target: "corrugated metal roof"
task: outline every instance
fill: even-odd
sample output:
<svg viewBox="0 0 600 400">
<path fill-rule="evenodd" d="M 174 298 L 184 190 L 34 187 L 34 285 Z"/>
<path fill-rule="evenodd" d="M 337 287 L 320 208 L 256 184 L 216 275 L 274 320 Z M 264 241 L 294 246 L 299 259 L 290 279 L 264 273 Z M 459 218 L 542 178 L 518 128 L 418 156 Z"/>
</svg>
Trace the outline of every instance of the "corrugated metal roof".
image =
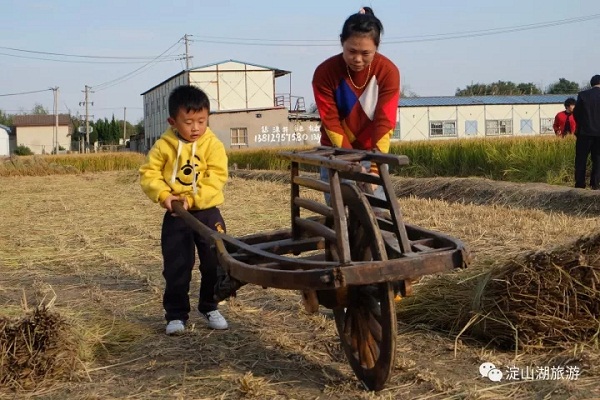
<svg viewBox="0 0 600 400">
<path fill-rule="evenodd" d="M 189 69 L 191 71 L 208 67 L 222 64 L 226 63 L 231 62 L 248 65 L 260 68 L 271 70 L 275 71 L 275 77 L 283 76 L 291 73 L 291 71 L 288 71 L 277 68 L 256 64 L 237 60 L 236 60 L 231 59 L 225 60 L 220 62 L 212 63 L 200 66 L 197 66 Z"/>
<path fill-rule="evenodd" d="M 17 127 L 36 126 L 55 126 L 55 115 L 13 115 L 13 125 Z M 70 116 L 67 114 L 58 114 L 58 125 L 69 125 L 71 121 L 70 120 Z"/>
<path fill-rule="evenodd" d="M 401 98 L 399 102 L 399 107 L 413 107 L 436 106 L 457 106 L 480 105 L 501 105 L 524 104 L 563 104 L 568 97 L 572 97 L 576 98 L 577 94 L 561 94 L 557 95 L 551 94 L 546 95 L 494 96 L 448 96 L 426 97 L 409 97 Z"/>
<path fill-rule="evenodd" d="M 197 66 L 193 67 L 188 70 L 184 70 L 166 79 L 160 83 L 147 90 L 140 94 L 142 96 L 167 82 L 176 77 L 187 72 L 208 67 L 225 63 L 229 62 L 233 62 L 242 64 L 251 65 L 256 67 L 269 69 L 274 71 L 276 79 L 277 78 L 291 73 L 291 71 L 282 70 L 277 68 L 255 64 L 250 63 L 231 59 L 224 61 Z"/>
</svg>

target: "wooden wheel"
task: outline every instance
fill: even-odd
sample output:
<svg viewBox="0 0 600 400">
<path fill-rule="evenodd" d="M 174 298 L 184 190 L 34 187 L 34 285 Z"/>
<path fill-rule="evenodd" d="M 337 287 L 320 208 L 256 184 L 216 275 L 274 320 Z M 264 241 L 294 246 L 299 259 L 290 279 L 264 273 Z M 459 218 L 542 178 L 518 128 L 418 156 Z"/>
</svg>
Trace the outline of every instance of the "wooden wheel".
<svg viewBox="0 0 600 400">
<path fill-rule="evenodd" d="M 396 337 L 397 329 L 393 287 L 389 281 L 385 283 L 348 287 L 344 306 L 340 306 L 333 309 L 336 325 L 343 349 L 352 368 L 358 378 L 370 390 L 382 390 L 390 375 L 395 361 Z M 384 242 L 371 208 L 366 199 L 354 185 L 342 184 L 342 194 L 348 210 L 348 230 L 352 261 L 387 260 Z"/>
</svg>

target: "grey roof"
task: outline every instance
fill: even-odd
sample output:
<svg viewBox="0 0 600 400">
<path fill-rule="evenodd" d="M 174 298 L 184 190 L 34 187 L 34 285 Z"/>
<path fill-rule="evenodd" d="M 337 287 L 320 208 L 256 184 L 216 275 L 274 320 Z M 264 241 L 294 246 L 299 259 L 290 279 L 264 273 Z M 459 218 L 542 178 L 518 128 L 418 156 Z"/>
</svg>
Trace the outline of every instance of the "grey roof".
<svg viewBox="0 0 600 400">
<path fill-rule="evenodd" d="M 211 66 L 223 64 L 228 62 L 232 62 L 242 64 L 248 65 L 256 67 L 263 68 L 274 71 L 276 78 L 282 76 L 292 73 L 288 71 L 277 68 L 246 62 L 233 59 L 230 59 L 219 62 L 207 64 L 190 68 L 191 71 L 198 69 L 205 68 Z"/>
<path fill-rule="evenodd" d="M 512 95 L 500 96 L 496 95 L 482 96 L 447 96 L 425 97 L 409 97 L 401 98 L 399 102 L 399 107 L 413 107 L 436 106 L 457 106 L 480 105 L 502 105 L 525 104 L 563 104 L 568 97 L 572 97 L 576 98 L 578 94 L 561 94 L 557 95 L 551 94 L 545 95 Z"/>
<path fill-rule="evenodd" d="M 274 71 L 275 78 L 277 78 L 291 73 L 291 71 L 282 70 L 277 68 L 260 65 L 231 59 L 224 61 L 197 66 L 193 67 L 188 70 L 183 70 L 175 74 L 149 89 L 140 94 L 142 96 L 167 82 L 184 73 L 198 69 L 205 68 L 211 66 L 222 64 L 228 62 L 234 62 L 242 64 L 250 65 L 261 68 L 265 68 Z"/>
<path fill-rule="evenodd" d="M 9 133 L 10 135 L 11 131 L 11 128 L 4 125 L 0 124 L 0 129 L 2 129 Z"/>
<path fill-rule="evenodd" d="M 56 116 L 53 114 L 39 115 L 13 115 L 13 125 L 16 127 L 45 126 L 54 126 L 56 122 L 55 120 Z M 68 125 L 71 123 L 70 114 L 58 114 L 58 125 L 65 126 L 63 125 Z"/>
</svg>

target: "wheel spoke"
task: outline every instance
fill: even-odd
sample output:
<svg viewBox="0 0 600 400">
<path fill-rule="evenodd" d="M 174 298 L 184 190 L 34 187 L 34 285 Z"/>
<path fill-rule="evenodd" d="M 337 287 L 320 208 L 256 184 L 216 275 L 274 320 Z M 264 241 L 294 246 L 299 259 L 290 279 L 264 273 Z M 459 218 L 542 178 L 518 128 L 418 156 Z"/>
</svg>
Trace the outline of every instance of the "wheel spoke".
<svg viewBox="0 0 600 400">
<path fill-rule="evenodd" d="M 369 338 L 370 334 L 369 333 L 368 326 L 366 326 L 364 318 L 360 318 L 358 321 L 358 328 L 360 339 L 360 349 L 359 353 L 360 357 L 360 363 L 363 368 L 370 369 L 375 366 L 375 358 L 373 353 L 371 349 Z"/>
<path fill-rule="evenodd" d="M 382 341 L 382 328 L 380 323 L 378 319 L 371 313 L 369 313 L 369 317 L 368 324 L 370 333 L 372 334 L 374 338 L 378 343 Z"/>
</svg>

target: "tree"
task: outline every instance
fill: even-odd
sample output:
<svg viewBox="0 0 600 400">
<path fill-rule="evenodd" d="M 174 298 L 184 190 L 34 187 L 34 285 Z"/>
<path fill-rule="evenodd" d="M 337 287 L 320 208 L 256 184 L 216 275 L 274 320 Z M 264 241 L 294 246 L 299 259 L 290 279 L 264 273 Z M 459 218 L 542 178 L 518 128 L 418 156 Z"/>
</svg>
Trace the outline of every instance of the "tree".
<svg viewBox="0 0 600 400">
<path fill-rule="evenodd" d="M 32 155 L 34 154 L 32 150 L 28 147 L 23 145 L 18 145 L 14 151 L 14 154 L 17 155 L 23 156 Z"/>
<path fill-rule="evenodd" d="M 411 90 L 409 85 L 405 85 L 401 88 L 400 97 L 400 98 L 413 97 L 420 97 L 415 92 Z"/>
<path fill-rule="evenodd" d="M 37 103 L 36 103 L 31 111 L 32 114 L 35 115 L 48 115 L 49 113 L 41 104 Z"/>
<path fill-rule="evenodd" d="M 12 126 L 12 118 L 13 116 L 4 112 L 1 109 L 0 111 L 0 124 L 3 125 L 8 126 L 8 127 Z"/>
<path fill-rule="evenodd" d="M 142 118 L 135 126 L 136 130 L 135 133 L 138 134 L 144 134 L 145 132 L 145 128 L 144 121 Z"/>
<path fill-rule="evenodd" d="M 457 88 L 455 95 L 458 96 L 470 96 L 493 95 L 519 95 L 542 94 L 541 90 L 533 83 L 522 83 L 516 84 L 510 81 L 498 81 L 490 84 L 486 84 L 478 83 L 469 85 L 464 89 Z"/>
<path fill-rule="evenodd" d="M 521 94 L 526 95 L 535 95 L 542 94 L 542 92 L 539 87 L 532 83 L 521 83 L 517 85 L 517 89 L 519 90 Z"/>
<path fill-rule="evenodd" d="M 570 81 L 564 78 L 560 78 L 559 81 L 553 83 L 548 86 L 546 93 L 549 94 L 571 94 L 579 92 L 580 88 L 576 82 Z"/>
</svg>

